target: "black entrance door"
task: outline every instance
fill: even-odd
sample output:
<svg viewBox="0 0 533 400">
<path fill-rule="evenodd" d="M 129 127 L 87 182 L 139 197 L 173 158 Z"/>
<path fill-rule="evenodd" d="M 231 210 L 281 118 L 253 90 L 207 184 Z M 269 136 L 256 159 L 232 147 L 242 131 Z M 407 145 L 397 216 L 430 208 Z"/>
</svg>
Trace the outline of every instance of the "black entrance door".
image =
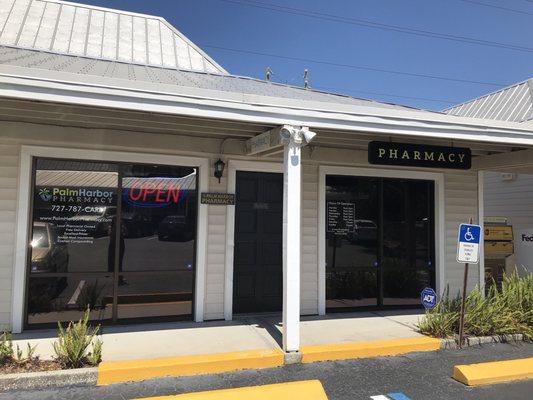
<svg viewBox="0 0 533 400">
<path fill-rule="evenodd" d="M 282 307 L 282 237 L 283 191 L 283 178 L 282 174 L 273 173 L 237 172 L 236 187 L 234 271 L 233 312 L 238 313 L 280 311 Z"/>
<path fill-rule="evenodd" d="M 420 306 L 419 292 L 426 286 L 435 287 L 434 206 L 434 185 L 433 181 L 367 177 L 337 176 L 326 176 L 326 307 L 330 310 L 345 310 L 350 308 L 369 307 L 378 308 Z"/>
</svg>

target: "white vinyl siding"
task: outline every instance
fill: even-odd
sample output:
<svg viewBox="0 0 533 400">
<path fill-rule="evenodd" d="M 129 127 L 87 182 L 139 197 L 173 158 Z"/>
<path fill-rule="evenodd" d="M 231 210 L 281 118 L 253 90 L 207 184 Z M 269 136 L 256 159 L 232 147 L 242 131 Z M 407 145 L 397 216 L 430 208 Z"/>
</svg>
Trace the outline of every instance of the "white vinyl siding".
<svg viewBox="0 0 533 400">
<path fill-rule="evenodd" d="M 208 214 L 208 223 L 206 281 L 204 316 L 205 320 L 214 319 L 224 319 L 224 292 L 225 270 L 226 230 L 226 206 L 209 205 Z M 217 159 L 211 159 L 210 162 L 211 169 L 209 174 L 210 180 L 209 184 L 210 192 L 226 192 L 227 177 L 225 173 L 220 183 L 214 176 L 214 163 Z"/>
<path fill-rule="evenodd" d="M 502 179 L 502 173 L 489 171 L 484 173 L 484 212 L 485 216 L 507 217 L 510 224 L 516 227 L 520 226 L 525 227 L 533 228 L 533 175 L 527 174 L 516 174 L 514 179 L 506 181 Z"/>
<path fill-rule="evenodd" d="M 301 314 L 318 314 L 318 216 L 318 165 L 306 165 L 305 162 L 302 166 L 302 188 L 301 229 Z"/>
<path fill-rule="evenodd" d="M 444 287 L 449 284 L 450 295 L 454 296 L 462 289 L 464 269 L 464 264 L 459 264 L 456 260 L 457 239 L 459 223 L 468 223 L 469 219 L 473 218 L 474 223 L 478 223 L 478 193 L 477 172 L 467 171 L 453 171 L 451 172 L 446 172 L 444 177 L 445 183 L 445 245 L 446 249 L 445 258 L 445 269 L 444 271 L 445 283 Z M 468 287 L 469 290 L 479 283 L 479 264 L 469 266 Z"/>
<path fill-rule="evenodd" d="M 4 330 L 10 328 L 11 310 L 11 301 L 12 297 L 11 293 L 13 266 L 13 248 L 14 248 L 17 195 L 17 188 L 19 157 L 20 146 L 0 143 L 0 330 Z"/>
<path fill-rule="evenodd" d="M 509 180 L 502 180 L 502 172 L 496 172 L 490 171 L 484 172 L 484 213 L 485 217 L 506 217 L 509 223 L 513 228 L 516 262 L 519 267 L 519 272 L 524 273 L 523 267 L 533 274 L 533 262 L 529 248 L 531 246 L 524 246 L 521 239 L 520 233 L 529 232 L 533 231 L 533 167 L 530 171 L 526 169 L 521 172 L 532 172 L 529 174 L 522 173 L 514 175 L 513 179 Z"/>
</svg>

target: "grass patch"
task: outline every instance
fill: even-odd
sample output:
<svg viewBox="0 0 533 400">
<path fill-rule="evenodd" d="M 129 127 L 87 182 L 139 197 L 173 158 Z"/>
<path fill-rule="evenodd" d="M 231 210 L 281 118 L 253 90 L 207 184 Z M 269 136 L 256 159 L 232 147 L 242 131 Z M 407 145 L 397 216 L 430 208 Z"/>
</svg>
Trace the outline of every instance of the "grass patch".
<svg viewBox="0 0 533 400">
<path fill-rule="evenodd" d="M 523 334 L 528 340 L 533 340 L 533 273 L 520 278 L 516 272 L 504 279 L 499 289 L 494 283 L 490 287 L 485 297 L 481 290 L 477 287 L 468 294 L 466 301 L 464 328 L 465 336 L 486 336 L 510 334 Z M 459 296 L 451 298 L 447 288 L 441 300 L 434 309 L 426 311 L 425 316 L 418 322 L 418 328 L 421 333 L 438 338 L 448 338 L 458 334 L 461 300 Z"/>
</svg>

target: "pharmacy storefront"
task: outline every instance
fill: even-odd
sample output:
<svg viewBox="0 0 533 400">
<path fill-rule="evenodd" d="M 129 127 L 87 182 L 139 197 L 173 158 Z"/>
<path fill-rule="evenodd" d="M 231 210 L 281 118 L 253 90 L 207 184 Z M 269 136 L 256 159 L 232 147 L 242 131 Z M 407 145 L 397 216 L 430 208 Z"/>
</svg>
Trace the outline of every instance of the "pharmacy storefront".
<svg viewBox="0 0 533 400">
<path fill-rule="evenodd" d="M 28 2 L 14 0 L 0 44 L 0 329 L 18 332 L 77 319 L 89 308 L 91 320 L 106 324 L 175 321 L 230 320 L 244 314 L 281 313 L 285 351 L 298 351 L 300 316 L 364 310 L 420 308 L 420 291 L 427 287 L 456 294 L 462 283 L 462 266 L 455 260 L 457 225 L 470 219 L 483 222 L 483 169 L 532 163 L 533 129 L 523 124 L 453 116 L 231 75 L 174 27 L 158 17 L 43 0 Z M 468 288 L 483 283 L 483 265 L 470 271 Z M 90 8 L 93 22 L 66 20 L 61 14 L 84 15 Z M 46 2 L 47 17 L 41 17 Z"/>
<path fill-rule="evenodd" d="M 172 157 L 173 165 L 165 164 L 169 157 L 156 164 L 143 162 L 134 155 L 119 155 L 135 162 L 118 160 L 110 153 L 103 159 L 95 152 L 22 146 L 23 157 L 30 176 L 27 187 L 28 201 L 19 211 L 28 217 L 28 245 L 26 253 L 23 328 L 41 328 L 76 319 L 88 308 L 91 319 L 100 323 L 121 323 L 232 318 L 241 314 L 283 312 L 283 258 L 284 174 L 282 161 L 257 161 L 226 158 L 220 184 L 214 173 L 221 162 L 203 158 Z M 437 288 L 438 272 L 442 263 L 438 247 L 441 240 L 443 172 L 432 172 L 426 167 L 422 172 L 413 166 L 398 170 L 393 164 L 407 162 L 400 157 L 371 159 L 372 154 L 381 154 L 382 148 L 372 149 L 376 142 L 371 142 L 366 153 L 368 160 L 366 167 L 338 166 L 304 161 L 301 186 L 304 190 L 301 225 L 302 296 L 300 309 L 304 315 L 364 310 L 420 308 L 420 291 L 426 287 Z M 210 318 L 205 318 L 210 306 L 204 302 L 211 295 L 209 283 L 214 273 L 210 268 L 216 255 L 212 242 L 222 243 L 225 280 L 220 279 L 224 296 L 218 307 L 222 312 Z M 410 145 L 415 150 L 433 154 L 437 151 L 465 151 L 438 146 Z M 389 155 L 402 150 L 402 142 L 387 146 Z M 72 151 L 84 156 L 88 159 L 72 158 Z M 223 232 L 218 238 L 212 238 L 211 231 Z M 307 199 L 310 188 L 315 199 Z M 465 169 L 459 165 L 454 168 L 461 173 Z M 159 158 L 143 155 L 147 159 Z"/>
<path fill-rule="evenodd" d="M 286 343 L 286 349 L 297 349 L 299 316 L 368 310 L 420 308 L 420 292 L 428 286 L 440 293 L 448 286 L 453 294 L 461 287 L 462 266 L 455 261 L 456 226 L 470 218 L 481 220 L 479 172 L 474 165 L 481 159 L 471 154 L 480 146 L 444 146 L 421 139 L 387 142 L 386 153 L 370 139 L 362 149 L 321 147 L 319 128 L 312 141 L 305 144 L 300 126 L 282 125 L 262 133 L 274 137 L 267 148 L 251 155 L 256 135 L 248 139 L 227 141 L 221 153 L 220 140 L 151 134 L 155 144 L 150 153 L 142 150 L 145 134 L 123 136 L 122 132 L 106 132 L 104 140 L 114 146 L 90 143 L 93 137 L 83 135 L 86 128 L 37 126 L 25 122 L 5 123 L 0 149 L 5 155 L 3 173 L 15 175 L 2 183 L 11 200 L 13 220 L 4 222 L 4 235 L 13 243 L 4 247 L 14 254 L 7 269 L 12 276 L 13 292 L 6 296 L 11 312 L 3 323 L 15 332 L 77 319 L 88 307 L 91 320 L 106 324 L 175 321 L 231 320 L 244 314 L 281 313 L 293 327 L 293 343 Z M 484 282 L 477 266 L 469 274 L 469 288 Z M 282 140 L 281 130 L 290 130 L 290 140 Z M 50 140 L 45 145 L 37 139 L 45 132 Z"/>
</svg>

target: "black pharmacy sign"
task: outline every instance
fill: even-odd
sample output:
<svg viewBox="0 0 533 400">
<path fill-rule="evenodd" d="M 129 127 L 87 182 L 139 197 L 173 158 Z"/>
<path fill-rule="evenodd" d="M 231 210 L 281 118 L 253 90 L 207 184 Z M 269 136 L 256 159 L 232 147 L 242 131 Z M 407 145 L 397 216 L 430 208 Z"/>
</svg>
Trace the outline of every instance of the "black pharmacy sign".
<svg viewBox="0 0 533 400">
<path fill-rule="evenodd" d="M 368 160 L 370 164 L 384 165 L 405 166 L 432 168 L 455 169 L 467 170 L 471 168 L 471 150 L 467 148 L 426 145 L 374 141 L 370 141 L 368 148 Z"/>
<path fill-rule="evenodd" d="M 201 193 L 201 204 L 218 205 L 235 205 L 235 195 L 227 193 Z"/>
<path fill-rule="evenodd" d="M 339 235 L 345 235 L 354 231 L 355 223 L 355 203 L 335 201 L 328 201 L 326 208 L 327 213 L 326 218 L 327 232 L 333 233 Z"/>
</svg>

